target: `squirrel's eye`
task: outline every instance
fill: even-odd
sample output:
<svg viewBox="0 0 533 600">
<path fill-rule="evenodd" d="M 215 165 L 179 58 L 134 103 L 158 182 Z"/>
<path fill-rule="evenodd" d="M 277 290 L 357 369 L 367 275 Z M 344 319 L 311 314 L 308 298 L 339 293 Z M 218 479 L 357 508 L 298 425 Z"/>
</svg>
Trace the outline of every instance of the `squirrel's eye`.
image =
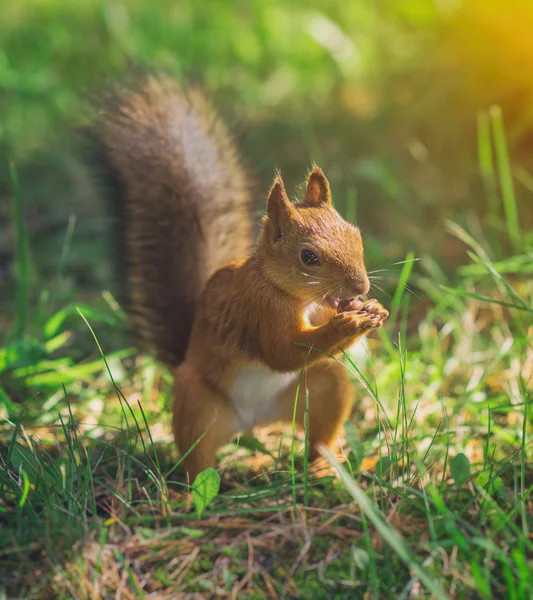
<svg viewBox="0 0 533 600">
<path fill-rule="evenodd" d="M 305 265 L 313 265 L 315 266 L 319 264 L 319 260 L 316 254 L 312 250 L 308 249 L 303 249 L 300 256 L 302 261 Z"/>
</svg>

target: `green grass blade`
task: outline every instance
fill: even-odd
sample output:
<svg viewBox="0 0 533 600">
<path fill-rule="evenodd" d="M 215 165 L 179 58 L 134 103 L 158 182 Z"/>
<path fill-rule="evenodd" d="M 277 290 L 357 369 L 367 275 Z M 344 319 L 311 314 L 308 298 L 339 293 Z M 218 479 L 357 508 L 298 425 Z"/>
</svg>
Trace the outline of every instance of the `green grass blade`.
<svg viewBox="0 0 533 600">
<path fill-rule="evenodd" d="M 309 506 L 309 474 L 308 467 L 309 445 L 309 391 L 310 390 L 306 389 L 305 403 L 304 426 L 304 506 L 307 507 Z"/>
<path fill-rule="evenodd" d="M 520 475 L 520 494 L 522 498 L 526 495 L 526 452 L 527 436 L 528 414 L 528 405 L 531 399 L 525 394 L 524 409 L 521 437 L 521 452 Z M 522 501 L 521 505 L 523 534 L 527 538 L 529 534 L 528 527 L 528 522 L 526 510 L 526 503 Z M 524 390 L 526 394 L 528 393 Z"/>
<path fill-rule="evenodd" d="M 300 373 L 295 395 L 294 405 L 293 409 L 292 426 L 291 455 L 291 477 L 293 501 L 295 507 L 297 503 L 296 486 L 296 468 L 295 445 L 296 422 L 297 418 L 297 409 L 302 380 L 305 372 L 307 361 L 307 356 Z M 308 351 L 311 352 L 311 347 Z"/>
<path fill-rule="evenodd" d="M 19 508 L 23 508 L 26 503 L 28 496 L 30 488 L 30 481 L 28 476 L 24 470 L 20 470 L 23 478 L 23 489 L 21 497 L 18 504 Z"/>
<path fill-rule="evenodd" d="M 487 253 L 481 245 L 468 233 L 461 227 L 455 223 L 447 221 L 446 226 L 450 232 L 473 250 L 476 254 L 468 253 L 469 257 L 475 262 L 482 265 L 491 276 L 503 295 L 506 291 L 511 298 L 515 299 L 524 307 L 528 310 L 529 306 L 526 303 L 494 266 Z"/>
<path fill-rule="evenodd" d="M 490 114 L 493 133 L 495 152 L 498 166 L 499 178 L 504 208 L 507 231 L 510 240 L 514 249 L 519 250 L 521 246 L 521 234 L 516 199 L 508 150 L 503 121 L 502 113 L 499 107 L 495 106 L 490 109 Z"/>
<path fill-rule="evenodd" d="M 391 303 L 390 316 L 390 322 L 394 323 L 398 313 L 412 270 L 415 259 L 413 253 L 409 252 L 406 257 L 400 275 Z"/>
<path fill-rule="evenodd" d="M 487 204 L 487 211 L 494 223 L 498 222 L 499 208 L 496 179 L 490 132 L 490 123 L 488 114 L 482 111 L 478 116 L 478 163 L 484 186 Z"/>
<path fill-rule="evenodd" d="M 458 289 L 447 286 L 441 285 L 440 288 L 448 292 L 458 296 L 476 299 L 485 302 L 492 304 L 496 304 L 502 306 L 528 312 L 533 313 L 533 307 L 529 308 L 530 307 L 515 304 L 508 302 L 502 301 L 486 296 L 479 294 Z"/>
<path fill-rule="evenodd" d="M 474 262 L 483 266 L 492 277 L 502 292 L 502 293 L 507 292 L 511 299 L 515 300 L 526 309 L 530 308 L 526 302 L 514 289 L 507 280 L 498 273 L 493 267 L 492 263 L 483 259 L 468 251 L 467 254 Z"/>
</svg>

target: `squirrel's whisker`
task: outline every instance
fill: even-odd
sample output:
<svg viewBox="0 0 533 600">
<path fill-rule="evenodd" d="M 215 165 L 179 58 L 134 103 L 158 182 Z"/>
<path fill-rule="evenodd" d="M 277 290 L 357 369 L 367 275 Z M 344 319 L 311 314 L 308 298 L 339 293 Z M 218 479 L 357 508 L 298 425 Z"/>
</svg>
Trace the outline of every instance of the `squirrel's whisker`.
<svg viewBox="0 0 533 600">
<path fill-rule="evenodd" d="M 319 300 L 323 300 L 328 295 L 334 295 L 340 288 L 340 286 L 331 286 L 325 289 L 323 288 L 306 303 L 305 306 L 307 306 Z"/>
<path fill-rule="evenodd" d="M 367 272 L 368 276 L 369 275 L 373 274 L 390 270 L 390 267 L 396 266 L 421 260 L 420 258 L 413 258 L 413 259 L 401 261 L 396 262 L 391 264 L 384 268 L 370 271 Z"/>
<path fill-rule="evenodd" d="M 368 275 L 368 277 L 369 281 L 373 282 L 378 281 L 380 282 L 389 279 L 393 278 L 389 276 L 378 276 Z"/>
<path fill-rule="evenodd" d="M 384 294 L 389 298 L 391 298 L 390 294 L 386 292 L 383 288 L 376 284 L 373 284 L 373 287 L 377 288 L 378 290 Z"/>
<path fill-rule="evenodd" d="M 323 278 L 316 275 L 312 275 L 307 273 L 303 271 L 299 272 L 304 276 L 309 278 L 313 277 L 313 279 L 321 281 L 329 281 L 325 278 Z"/>
<path fill-rule="evenodd" d="M 420 299 L 420 298 L 416 292 L 406 284 L 404 284 L 402 288 L 406 290 L 417 298 Z"/>
</svg>

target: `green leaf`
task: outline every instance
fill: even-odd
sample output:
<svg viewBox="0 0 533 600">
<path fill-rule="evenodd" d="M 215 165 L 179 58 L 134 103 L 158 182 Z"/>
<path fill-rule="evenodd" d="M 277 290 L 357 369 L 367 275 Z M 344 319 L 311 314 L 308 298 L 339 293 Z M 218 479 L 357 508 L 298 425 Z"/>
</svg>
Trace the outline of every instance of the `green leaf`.
<svg viewBox="0 0 533 600">
<path fill-rule="evenodd" d="M 137 534 L 141 540 L 147 541 L 149 540 L 156 539 L 161 537 L 161 531 L 154 529 L 146 527 L 138 526 L 140 527 L 135 527 L 135 534 Z"/>
<path fill-rule="evenodd" d="M 33 364 L 45 356 L 44 348 L 38 340 L 31 338 L 4 347 L 0 349 L 0 372 L 20 366 L 29 365 Z"/>
<path fill-rule="evenodd" d="M 251 451 L 257 451 L 268 456 L 273 457 L 272 453 L 268 449 L 265 445 L 254 436 L 252 435 L 246 435 L 242 434 L 244 435 L 239 436 L 238 445 L 243 448 L 247 449 Z"/>
<path fill-rule="evenodd" d="M 391 460 L 389 456 L 382 456 L 378 461 L 375 466 L 375 473 L 378 478 L 382 479 L 390 474 Z"/>
<path fill-rule="evenodd" d="M 50 317 L 44 324 L 42 330 L 44 339 L 49 339 L 53 337 L 58 333 L 60 328 L 66 319 L 73 310 L 69 307 L 60 310 Z"/>
<path fill-rule="evenodd" d="M 180 532 L 186 535 L 195 539 L 199 539 L 205 535 L 205 531 L 204 530 L 186 527 L 180 527 Z"/>
<path fill-rule="evenodd" d="M 220 477 L 217 471 L 213 468 L 209 467 L 196 476 L 192 489 L 192 496 L 194 505 L 196 510 L 197 518 L 201 518 L 201 514 L 217 495 L 220 487 Z"/>
<path fill-rule="evenodd" d="M 120 326 L 120 322 L 115 315 L 109 315 L 94 309 L 87 305 L 80 304 L 74 307 L 73 305 L 73 310 L 82 311 L 84 316 L 92 321 L 94 321 L 106 324 L 112 327 Z"/>
<path fill-rule="evenodd" d="M 499 477 L 494 477 L 490 471 L 483 471 L 475 478 L 475 483 L 486 490 L 489 495 L 493 496 L 502 495 L 504 491 L 504 485 L 502 479 Z"/>
<path fill-rule="evenodd" d="M 356 566 L 362 571 L 366 569 L 369 564 L 370 560 L 369 554 L 363 549 L 352 546 L 352 558 Z"/>
<path fill-rule="evenodd" d="M 223 574 L 223 578 L 224 584 L 227 590 L 230 592 L 234 585 L 234 576 L 229 569 L 225 568 L 224 567 Z"/>
<path fill-rule="evenodd" d="M 70 305 L 63 308 L 50 317 L 43 326 L 43 335 L 46 340 L 56 336 L 66 320 L 69 317 L 76 314 L 76 306 Z M 77 305 L 77 308 L 83 311 L 84 315 L 91 320 L 101 322 L 111 326 L 115 326 L 119 323 L 115 316 L 111 316 L 96 310 L 86 305 Z"/>
<path fill-rule="evenodd" d="M 364 457 L 364 447 L 356 427 L 352 422 L 347 421 L 344 424 L 346 438 L 351 450 L 350 464 L 352 465 L 352 469 L 356 472 L 360 470 L 361 464 Z"/>
<path fill-rule="evenodd" d="M 71 336 L 69 332 L 66 331 L 46 341 L 44 345 L 47 353 L 50 354 L 62 347 L 67 343 Z"/>
<path fill-rule="evenodd" d="M 467 457 L 462 453 L 458 453 L 450 462 L 450 467 L 451 475 L 453 479 L 457 485 L 461 485 L 466 482 L 470 475 L 470 463 Z"/>
</svg>

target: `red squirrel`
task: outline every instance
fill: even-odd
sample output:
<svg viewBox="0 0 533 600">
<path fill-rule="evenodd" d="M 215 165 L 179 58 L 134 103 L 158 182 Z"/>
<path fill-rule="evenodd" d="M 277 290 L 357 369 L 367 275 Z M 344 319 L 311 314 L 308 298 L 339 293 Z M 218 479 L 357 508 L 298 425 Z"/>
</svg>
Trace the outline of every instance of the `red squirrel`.
<svg viewBox="0 0 533 600">
<path fill-rule="evenodd" d="M 309 459 L 316 459 L 320 443 L 331 447 L 351 409 L 352 389 L 344 367 L 333 358 L 384 323 L 389 313 L 375 300 L 361 301 L 370 289 L 364 261 L 362 236 L 358 228 L 344 220 L 332 206 L 329 182 L 319 166 L 313 166 L 306 180 L 304 196 L 294 202 L 289 201 L 280 172 L 276 173 L 267 198 L 266 207 L 255 249 L 251 244 L 250 187 L 229 134 L 199 90 L 186 91 L 169 78 L 144 77 L 133 87 L 120 89 L 102 111 L 97 130 L 107 166 L 118 183 L 123 212 L 129 303 L 133 329 L 174 371 L 173 429 L 178 450 L 183 454 L 198 442 L 183 462 L 191 480 L 205 468 L 216 465 L 216 450 L 238 433 L 251 430 L 255 426 L 292 420 L 298 380 L 303 377 L 296 415 L 297 427 L 304 428 L 305 390 L 309 392 Z"/>
</svg>

